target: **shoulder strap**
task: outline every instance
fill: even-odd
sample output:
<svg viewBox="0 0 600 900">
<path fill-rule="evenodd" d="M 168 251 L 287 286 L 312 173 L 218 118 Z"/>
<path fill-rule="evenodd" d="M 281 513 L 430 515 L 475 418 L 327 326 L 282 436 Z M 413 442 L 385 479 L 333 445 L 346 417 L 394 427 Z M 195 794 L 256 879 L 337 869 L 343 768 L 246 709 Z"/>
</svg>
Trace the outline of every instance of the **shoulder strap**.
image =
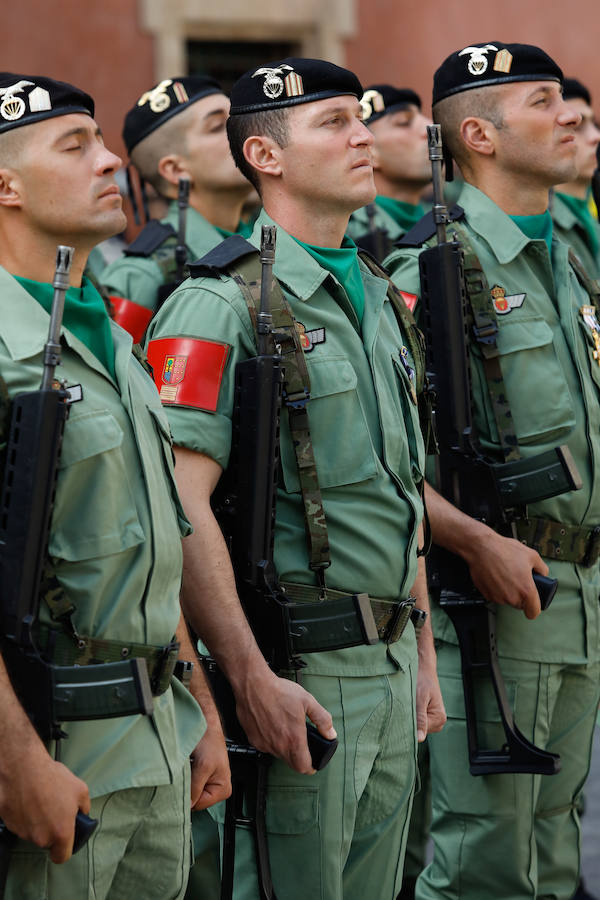
<svg viewBox="0 0 600 900">
<path fill-rule="evenodd" d="M 7 386 L 5 381 L 0 375 L 0 452 L 4 449 L 8 437 L 9 425 L 9 419 L 10 401 Z M 3 467 L 0 471 L 0 480 L 3 476 Z"/>
<path fill-rule="evenodd" d="M 176 233 L 174 229 L 171 225 L 163 223 L 157 220 L 151 220 L 123 253 L 127 256 L 134 256 L 149 257 L 170 237 L 176 237 Z"/>
<path fill-rule="evenodd" d="M 404 235 L 395 242 L 393 246 L 397 248 L 419 248 L 436 234 L 436 225 L 433 216 L 433 211 L 429 211 Z M 448 212 L 448 219 L 452 222 L 460 220 L 464 217 L 464 210 L 457 203 Z"/>
<path fill-rule="evenodd" d="M 568 255 L 569 262 L 575 272 L 578 279 L 590 297 L 597 313 L 600 313 L 600 284 L 597 280 L 590 277 L 578 256 L 575 253 L 572 248 L 569 248 Z"/>
<path fill-rule="evenodd" d="M 415 373 L 417 393 L 422 393 L 425 382 L 425 343 L 423 335 L 418 327 L 399 290 L 395 285 L 386 271 L 371 255 L 359 248 L 359 257 L 371 273 L 387 282 L 387 295 L 393 308 L 402 333 L 408 343 L 415 365 Z"/>
<path fill-rule="evenodd" d="M 323 500 L 319 485 L 313 445 L 310 433 L 307 404 L 310 399 L 310 380 L 294 317 L 276 278 L 274 278 L 271 300 L 275 342 L 280 347 L 284 368 L 284 386 L 283 397 L 287 410 L 304 507 L 305 528 L 309 547 L 310 567 L 317 575 L 321 588 L 325 590 L 324 571 L 331 565 L 328 535 Z M 253 253 L 246 252 L 225 270 L 236 281 L 246 301 L 254 328 L 256 333 L 257 313 L 260 307 L 261 266 L 257 249 L 244 241 Z"/>
<path fill-rule="evenodd" d="M 455 230 L 463 251 L 465 285 L 472 320 L 471 324 L 472 332 L 482 355 L 485 375 L 503 456 L 505 462 L 511 461 L 521 458 L 511 411 L 502 373 L 497 346 L 498 325 L 489 285 L 483 269 L 466 232 L 459 224 L 455 222 Z"/>
<path fill-rule="evenodd" d="M 230 266 L 246 256 L 259 253 L 256 248 L 238 233 L 227 238 L 202 257 L 189 265 L 190 277 L 218 277 L 221 272 L 228 272 Z"/>
</svg>

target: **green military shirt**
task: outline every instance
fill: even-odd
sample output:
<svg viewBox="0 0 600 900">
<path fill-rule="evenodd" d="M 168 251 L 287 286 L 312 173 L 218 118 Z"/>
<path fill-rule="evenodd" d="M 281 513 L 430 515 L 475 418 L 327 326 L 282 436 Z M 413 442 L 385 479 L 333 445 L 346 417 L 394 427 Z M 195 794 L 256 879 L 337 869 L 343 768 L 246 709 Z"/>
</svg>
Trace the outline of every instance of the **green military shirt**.
<svg viewBox="0 0 600 900">
<path fill-rule="evenodd" d="M 165 241 L 151 256 L 124 256 L 107 266 L 101 274 L 101 282 L 108 290 L 109 294 L 125 298 L 135 303 L 153 310 L 157 308 L 158 290 L 161 285 L 173 279 L 175 274 L 174 252 L 177 241 L 175 235 Z M 194 260 L 204 255 L 223 240 L 221 233 L 193 208 L 189 207 L 187 212 L 186 231 L 186 244 L 188 251 L 188 259 Z M 176 201 L 170 201 L 167 217 L 161 220 L 162 224 L 171 225 L 177 233 L 179 212 Z"/>
<path fill-rule="evenodd" d="M 554 237 L 551 258 L 544 240 L 530 240 L 490 198 L 467 183 L 458 199 L 466 214 L 465 227 L 491 287 L 500 286 L 510 301 L 507 313 L 496 315 L 499 329 L 497 344 L 510 407 L 522 457 L 527 457 L 565 443 L 569 446 L 583 480 L 583 488 L 529 506 L 530 515 L 588 528 L 600 525 L 600 366 L 593 356 L 595 343 L 580 309 L 591 302 L 568 262 L 568 247 Z M 600 660 L 600 562 L 588 568 L 571 563 L 547 560 L 551 575 L 559 580 L 559 591 L 550 608 L 534 621 L 527 620 L 522 612 L 505 606 L 497 607 L 499 648 L 505 656 L 549 662 L 577 663 Z M 499 454 L 498 436 L 478 347 L 470 346 L 475 424 L 484 448 Z M 400 290 L 420 295 L 418 264 L 420 249 L 396 249 L 385 262 Z M 436 636 L 455 642 L 454 631 L 448 619 L 437 609 L 434 622 Z"/>
<path fill-rule="evenodd" d="M 572 248 L 581 261 L 588 274 L 593 278 L 600 278 L 600 225 L 594 221 L 588 210 L 588 228 L 569 204 L 570 197 L 555 191 L 551 200 L 551 212 L 557 237 Z M 596 237 L 595 244 L 592 235 Z M 589 227 L 591 233 L 587 232 Z"/>
<path fill-rule="evenodd" d="M 78 633 L 99 638 L 166 646 L 174 635 L 180 617 L 179 594 L 182 561 L 181 536 L 190 530 L 179 503 L 173 476 L 173 463 L 168 421 L 153 384 L 131 353 L 131 336 L 111 322 L 115 354 L 115 379 L 89 349 L 69 330 L 62 330 L 62 363 L 56 374 L 81 398 L 71 403 L 60 457 L 55 504 L 50 529 L 49 552 L 55 573 L 66 595 L 77 607 L 72 619 Z M 178 681 L 154 702 L 153 717 L 134 716 L 67 724 L 68 739 L 61 743 L 61 760 L 88 784 L 92 797 L 125 788 L 170 783 L 201 736 L 204 727 L 201 712 L 191 696 Z M 40 388 L 44 347 L 48 335 L 49 315 L 12 276 L 0 268 L 0 373 L 11 395 Z M 48 607 L 41 601 L 40 620 L 51 625 Z"/>
<path fill-rule="evenodd" d="M 372 597 L 395 598 L 407 596 L 417 575 L 417 527 L 423 511 L 415 480 L 423 475 L 423 446 L 405 344 L 386 293 L 387 283 L 360 264 L 365 293 L 365 309 L 361 330 L 355 311 L 339 282 L 282 229 L 278 228 L 274 270 L 309 348 L 305 354 L 311 384 L 310 427 L 328 527 L 332 563 L 326 574 L 328 586 L 339 590 L 368 592 Z M 234 280 L 225 276 L 187 280 L 167 301 L 149 327 L 148 340 L 190 337 L 227 346 L 228 353 L 214 413 L 183 405 L 166 406 L 175 443 L 210 456 L 225 468 L 229 461 L 235 366 L 241 360 L 256 355 L 256 340 L 246 303 Z M 297 467 L 285 410 L 281 422 L 282 483 L 278 493 L 275 544 L 275 562 L 281 581 L 312 584 Z M 391 664 L 385 645 L 381 644 L 310 655 L 310 670 L 317 674 L 366 674 L 390 671 Z M 262 212 L 250 241 L 259 247 L 261 225 L 272 221 Z M 400 659 L 402 640 L 389 650 Z M 178 352 L 176 343 L 166 353 Z"/>
<path fill-rule="evenodd" d="M 368 212 L 368 207 L 363 207 L 357 210 L 351 215 L 346 232 L 349 237 L 356 241 L 375 228 L 379 229 L 384 232 L 388 241 L 392 244 L 407 232 L 379 203 L 375 202 L 371 205 L 375 214 L 371 221 Z"/>
</svg>

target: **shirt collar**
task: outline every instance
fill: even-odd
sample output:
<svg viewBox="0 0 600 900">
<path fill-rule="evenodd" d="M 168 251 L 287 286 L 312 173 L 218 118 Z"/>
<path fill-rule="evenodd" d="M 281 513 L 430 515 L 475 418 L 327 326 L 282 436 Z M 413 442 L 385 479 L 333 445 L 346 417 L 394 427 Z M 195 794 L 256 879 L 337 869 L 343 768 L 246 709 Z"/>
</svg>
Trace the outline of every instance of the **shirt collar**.
<svg viewBox="0 0 600 900">
<path fill-rule="evenodd" d="M 262 210 L 256 222 L 251 236 L 248 240 L 255 246 L 260 248 L 261 229 L 263 225 L 277 225 L 277 231 L 274 268 L 274 275 L 296 296 L 303 301 L 309 300 L 330 274 L 327 270 L 323 269 L 313 257 L 302 247 L 280 226 Z"/>
<path fill-rule="evenodd" d="M 28 358 L 41 352 L 48 338 L 50 316 L 42 307 L 9 272 L 0 266 L 0 336 L 4 342 L 12 359 L 19 360 Z M 14 314 L 18 308 L 18 315 Z"/>
<path fill-rule="evenodd" d="M 465 183 L 458 199 L 458 203 L 465 210 L 466 218 L 470 228 L 481 236 L 487 243 L 500 264 L 506 264 L 514 260 L 525 247 L 532 242 L 499 206 L 484 193 L 470 184 Z"/>
</svg>

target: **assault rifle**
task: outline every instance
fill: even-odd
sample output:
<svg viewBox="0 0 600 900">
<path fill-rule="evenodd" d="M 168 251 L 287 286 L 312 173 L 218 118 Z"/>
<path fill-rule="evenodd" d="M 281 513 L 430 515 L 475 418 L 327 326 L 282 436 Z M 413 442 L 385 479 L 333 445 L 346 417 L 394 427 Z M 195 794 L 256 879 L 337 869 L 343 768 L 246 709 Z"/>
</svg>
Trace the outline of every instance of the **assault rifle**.
<svg viewBox="0 0 600 900">
<path fill-rule="evenodd" d="M 284 373 L 282 359 L 275 343 L 270 306 L 276 238 L 276 226 L 262 226 L 260 251 L 261 271 L 260 311 L 257 316 L 258 355 L 236 364 L 235 393 L 231 461 L 215 500 L 215 512 L 225 535 L 235 574 L 238 594 L 260 649 L 274 671 L 299 670 L 304 664 L 292 646 L 289 621 L 285 613 L 287 601 L 279 586 L 273 561 L 276 497 L 279 472 L 279 431 Z M 221 900 L 232 898 L 234 869 L 236 826 L 241 825 L 253 828 L 260 900 L 276 900 L 270 870 L 265 817 L 267 775 L 271 757 L 251 746 L 236 716 L 233 693 L 227 681 L 212 659 L 205 657 L 202 661 L 224 723 L 232 778 L 232 793 L 226 804 L 223 849 Z M 308 723 L 307 738 L 314 769 L 323 769 L 335 751 L 338 741 L 327 741 Z"/>
<path fill-rule="evenodd" d="M 187 214 L 189 206 L 190 180 L 188 176 L 181 176 L 178 182 L 178 196 L 177 200 L 178 210 L 178 223 L 177 242 L 174 253 L 176 269 L 173 281 L 161 285 L 157 294 L 158 305 L 157 310 L 161 307 L 167 298 L 185 279 L 185 268 L 187 261 L 186 232 L 187 228 Z"/>
<path fill-rule="evenodd" d="M 48 340 L 45 346 L 43 379 L 40 390 L 17 394 L 12 401 L 11 420 L 4 460 L 4 472 L 0 501 L 0 645 L 3 659 L 16 694 L 43 741 L 55 740 L 58 754 L 59 741 L 67 736 L 60 725 L 64 722 L 153 712 L 153 701 L 145 660 L 138 659 L 87 666 L 54 666 L 37 650 L 36 629 L 39 616 L 42 574 L 47 555 L 48 532 L 53 505 L 58 464 L 64 428 L 69 412 L 69 393 L 64 383 L 55 380 L 55 370 L 61 361 L 60 333 L 73 249 L 62 245 L 57 250 L 56 270 L 53 281 L 54 293 Z M 97 825 L 96 821 L 79 812 L 76 820 L 74 853 L 86 842 Z M 0 898 L 2 894 L 8 862 L 8 851 L 14 837 L 2 823 L 0 827 Z"/>
<path fill-rule="evenodd" d="M 442 193 L 442 153 L 440 125 L 428 126 L 429 153 L 432 162 L 434 198 L 433 214 L 437 236 L 437 245 L 422 252 L 419 258 L 422 299 L 424 303 L 428 377 L 435 400 L 435 424 L 440 451 L 437 461 L 437 484 L 442 496 L 469 515 L 485 522 L 499 532 L 511 535 L 516 517 L 525 514 L 526 505 L 582 486 L 569 450 L 565 446 L 528 458 L 498 464 L 483 453 L 472 421 L 471 390 L 467 335 L 469 326 L 480 340 L 466 310 L 463 249 L 456 235 L 447 241 L 448 216 Z M 454 555 L 435 545 L 428 560 L 429 584 L 456 629 L 461 655 L 470 766 L 472 775 L 513 772 L 553 774 L 560 770 L 560 757 L 534 746 L 516 727 L 497 659 L 494 605 L 486 602 L 473 586 L 466 564 Z M 505 743 L 498 749 L 480 748 L 476 697 L 491 680 L 505 735 Z M 547 609 L 557 588 L 556 580 L 532 573 L 543 609 Z M 494 340 L 496 323 L 483 338 Z"/>
</svg>

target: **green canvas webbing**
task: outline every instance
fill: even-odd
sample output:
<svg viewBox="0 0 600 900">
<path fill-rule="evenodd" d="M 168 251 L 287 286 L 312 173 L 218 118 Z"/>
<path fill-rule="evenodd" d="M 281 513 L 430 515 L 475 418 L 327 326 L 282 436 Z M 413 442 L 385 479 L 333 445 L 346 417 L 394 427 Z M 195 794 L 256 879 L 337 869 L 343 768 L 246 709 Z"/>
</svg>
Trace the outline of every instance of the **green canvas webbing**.
<svg viewBox="0 0 600 900">
<path fill-rule="evenodd" d="M 568 255 L 569 262 L 573 269 L 581 284 L 588 294 L 595 308 L 597 313 L 600 313 L 600 284 L 597 280 L 593 279 L 589 276 L 579 258 L 571 248 L 569 248 Z"/>
<path fill-rule="evenodd" d="M 316 572 L 320 583 L 324 588 L 324 572 L 331 564 L 330 551 L 324 506 L 319 484 L 312 440 L 310 433 L 307 403 L 310 396 L 310 379 L 294 318 L 278 282 L 274 277 L 272 281 L 271 308 L 274 342 L 279 345 L 284 367 L 284 401 L 287 409 L 303 501 L 305 527 L 309 549 L 310 569 Z M 226 270 L 234 279 L 246 301 L 255 332 L 257 325 L 257 313 L 260 308 L 261 277 L 262 271 L 258 251 L 240 260 Z"/>
<path fill-rule="evenodd" d="M 482 356 L 487 385 L 497 429 L 504 462 L 514 461 L 521 458 L 512 415 L 501 369 L 496 338 L 498 331 L 497 319 L 492 300 L 489 284 L 479 260 L 465 230 L 455 221 L 452 226 L 463 249 L 465 285 L 472 319 L 473 332 Z"/>
</svg>

